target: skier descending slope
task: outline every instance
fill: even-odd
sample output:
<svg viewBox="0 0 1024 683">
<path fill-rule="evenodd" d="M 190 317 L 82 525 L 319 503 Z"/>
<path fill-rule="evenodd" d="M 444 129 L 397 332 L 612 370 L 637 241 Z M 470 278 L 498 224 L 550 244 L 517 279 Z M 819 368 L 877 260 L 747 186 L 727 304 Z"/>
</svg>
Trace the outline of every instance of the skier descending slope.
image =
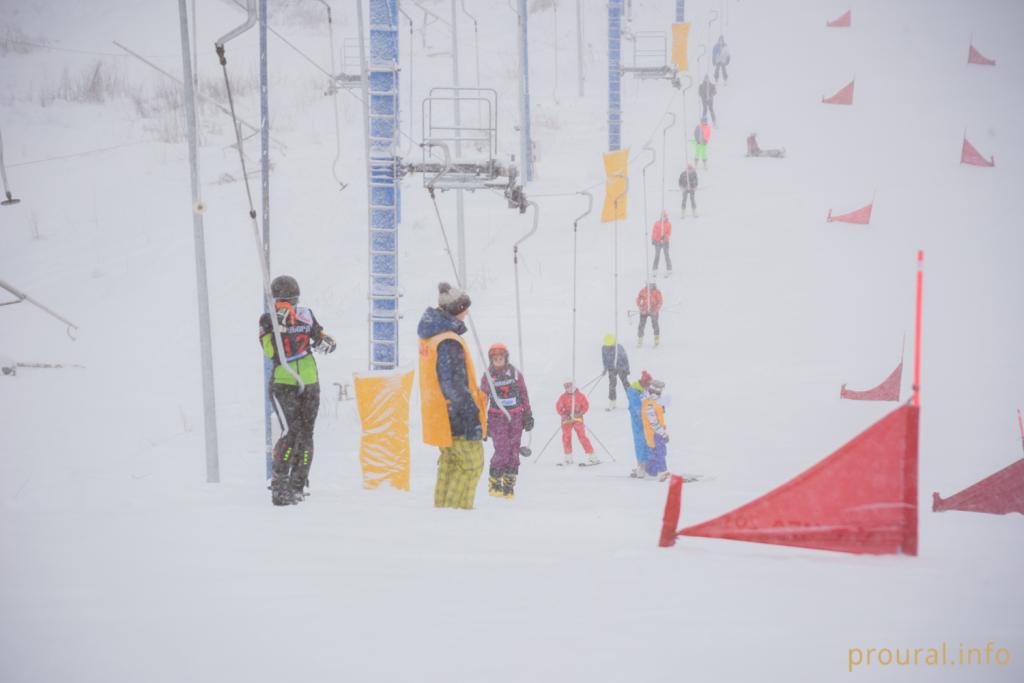
<svg viewBox="0 0 1024 683">
<path fill-rule="evenodd" d="M 646 371 L 642 371 L 639 380 L 632 383 L 626 392 L 629 405 L 629 412 L 632 428 L 637 465 L 632 471 L 630 476 L 636 478 L 643 478 L 645 474 L 644 469 L 649 452 L 643 422 L 642 407 L 643 395 L 652 381 L 651 375 Z"/>
<path fill-rule="evenodd" d="M 480 391 L 488 400 L 487 416 L 489 436 L 494 447 L 494 452 L 490 463 L 489 482 L 489 494 L 496 497 L 513 498 L 520 462 L 520 451 L 523 431 L 531 431 L 534 424 L 526 383 L 522 373 L 508 362 L 508 350 L 505 344 L 497 343 L 491 346 L 488 352 L 490 364 L 480 381 Z M 495 404 L 490 385 L 493 385 L 495 395 L 508 414 L 508 419 Z"/>
<path fill-rule="evenodd" d="M 334 339 L 325 333 L 310 309 L 297 305 L 300 290 L 297 281 L 291 276 L 281 275 L 271 282 L 271 293 L 275 300 L 275 310 L 282 333 L 282 344 L 286 362 L 305 385 L 301 388 L 292 373 L 282 364 L 274 341 L 273 324 L 269 313 L 264 313 L 259 320 L 261 344 L 265 355 L 273 360 L 274 365 L 270 393 L 275 411 L 282 426 L 283 434 L 274 446 L 271 487 L 273 504 L 278 506 L 298 503 L 303 499 L 314 454 L 314 431 L 320 395 L 316 362 L 311 353 L 313 349 L 326 353 L 332 353 L 336 347 Z"/>
<path fill-rule="evenodd" d="M 464 322 L 471 304 L 469 295 L 447 283 L 439 283 L 438 307 L 426 309 L 418 324 L 420 388 L 423 438 L 425 443 L 439 447 L 440 453 L 435 491 L 435 507 L 473 509 L 476 488 L 483 470 L 483 440 L 487 431 L 486 399 L 474 383 L 476 375 L 468 346 L 461 336 L 468 330 Z"/>
<path fill-rule="evenodd" d="M 668 436 L 665 423 L 664 408 L 660 402 L 665 383 L 659 380 L 652 380 L 642 400 L 645 440 L 650 450 L 645 465 L 645 471 L 648 476 L 656 477 L 660 481 L 667 479 L 669 475 L 666 464 Z"/>
</svg>

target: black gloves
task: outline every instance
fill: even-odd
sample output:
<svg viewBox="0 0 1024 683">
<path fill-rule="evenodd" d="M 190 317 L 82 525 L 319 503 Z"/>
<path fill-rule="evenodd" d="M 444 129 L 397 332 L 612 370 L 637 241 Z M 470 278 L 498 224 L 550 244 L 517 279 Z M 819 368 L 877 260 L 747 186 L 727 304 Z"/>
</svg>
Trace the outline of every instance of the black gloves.
<svg viewBox="0 0 1024 683">
<path fill-rule="evenodd" d="M 483 435 L 482 426 L 478 424 L 470 430 L 466 436 L 466 440 L 471 441 L 483 441 Z"/>
<path fill-rule="evenodd" d="M 328 354 L 332 353 L 336 348 L 336 342 L 332 337 L 326 334 L 322 334 L 320 340 L 314 348 L 321 353 Z"/>
<path fill-rule="evenodd" d="M 523 422 L 523 426 L 524 430 L 528 432 L 532 430 L 534 426 L 534 419 L 531 411 L 528 410 L 524 412 Z"/>
<path fill-rule="evenodd" d="M 260 316 L 259 322 L 260 330 L 260 335 L 262 338 L 263 335 L 272 333 L 273 329 L 272 322 L 269 313 L 265 313 Z"/>
</svg>

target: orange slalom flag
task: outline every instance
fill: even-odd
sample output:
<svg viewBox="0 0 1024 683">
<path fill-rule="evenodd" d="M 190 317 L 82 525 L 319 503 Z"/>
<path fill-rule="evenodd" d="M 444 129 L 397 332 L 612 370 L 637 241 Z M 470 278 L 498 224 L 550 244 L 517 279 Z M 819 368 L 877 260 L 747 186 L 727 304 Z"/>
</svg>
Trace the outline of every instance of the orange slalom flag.
<svg viewBox="0 0 1024 683">
<path fill-rule="evenodd" d="M 373 489 L 386 482 L 397 489 L 408 491 L 410 470 L 409 407 L 414 374 L 412 370 L 390 374 L 354 375 L 354 382 L 357 403 L 361 424 L 360 459 L 364 488 Z"/>
<path fill-rule="evenodd" d="M 629 149 L 605 153 L 603 157 L 606 174 L 606 192 L 601 219 L 605 223 L 617 220 L 624 220 L 627 216 L 627 205 L 628 171 Z"/>
</svg>

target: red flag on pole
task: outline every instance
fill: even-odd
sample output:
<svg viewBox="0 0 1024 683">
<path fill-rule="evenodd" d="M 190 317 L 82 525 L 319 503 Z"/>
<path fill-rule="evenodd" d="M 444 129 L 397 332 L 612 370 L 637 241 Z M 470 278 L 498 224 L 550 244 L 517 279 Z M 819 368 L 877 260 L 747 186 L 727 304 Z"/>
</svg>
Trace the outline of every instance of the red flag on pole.
<svg viewBox="0 0 1024 683">
<path fill-rule="evenodd" d="M 994 167 L 994 156 L 989 159 L 985 159 L 975 147 L 964 137 L 963 142 L 960 164 L 964 164 L 987 167 Z"/>
<path fill-rule="evenodd" d="M 871 389 L 863 391 L 850 390 L 846 388 L 846 384 L 841 385 L 841 398 L 852 400 L 883 401 L 899 401 L 903 364 L 902 359 L 895 370 L 879 385 Z"/>
<path fill-rule="evenodd" d="M 941 512 L 951 510 L 979 512 L 993 514 L 1007 514 L 1013 512 L 1024 514 L 1024 460 L 1019 460 L 1013 464 L 997 472 L 956 494 L 944 499 L 936 492 L 933 493 L 933 512 Z"/>
<path fill-rule="evenodd" d="M 838 215 L 833 215 L 831 208 L 827 216 L 827 222 L 844 222 L 858 224 L 869 224 L 873 206 L 873 202 L 863 207 L 849 213 Z"/>
<path fill-rule="evenodd" d="M 968 61 L 969 64 L 985 65 L 996 66 L 996 61 L 988 58 L 983 55 L 971 44 L 969 48 Z"/>
<path fill-rule="evenodd" d="M 680 530 L 676 535 L 718 538 L 864 554 L 917 554 L 917 475 L 919 407 L 908 403 L 895 410 L 823 460 L 779 487 L 743 506 L 712 520 Z M 663 524 L 668 525 L 671 515 L 678 515 L 678 500 L 671 487 Z M 665 530 L 663 526 L 662 545 L 666 545 Z"/>
<path fill-rule="evenodd" d="M 844 14 L 832 21 L 827 21 L 827 27 L 851 27 L 851 10 L 847 10 Z"/>
<path fill-rule="evenodd" d="M 822 102 L 827 104 L 852 105 L 854 92 L 854 85 L 855 81 L 851 81 L 851 82 L 839 90 L 832 96 L 827 98 L 823 97 Z"/>
</svg>

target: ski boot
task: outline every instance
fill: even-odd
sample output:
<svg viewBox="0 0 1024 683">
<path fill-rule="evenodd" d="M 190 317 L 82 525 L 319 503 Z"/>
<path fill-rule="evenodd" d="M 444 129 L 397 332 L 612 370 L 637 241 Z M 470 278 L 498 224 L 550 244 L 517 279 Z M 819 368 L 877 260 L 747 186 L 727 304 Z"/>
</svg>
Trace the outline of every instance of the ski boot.
<svg viewBox="0 0 1024 683">
<path fill-rule="evenodd" d="M 662 482 L 666 481 L 669 477 L 670 476 L 670 472 L 666 470 L 662 472 L 657 475 L 657 481 Z"/>
<path fill-rule="evenodd" d="M 612 398 L 609 402 L 608 406 L 605 411 L 611 411 L 615 410 L 616 406 L 616 401 Z"/>
<path fill-rule="evenodd" d="M 643 336 L 638 336 L 637 348 L 642 348 L 643 346 Z"/>
<path fill-rule="evenodd" d="M 503 497 L 503 487 L 502 478 L 505 471 L 495 468 L 491 468 L 489 472 L 488 483 L 488 494 L 494 497 Z"/>
<path fill-rule="evenodd" d="M 654 339 L 654 343 L 653 345 L 655 348 L 659 346 L 660 342 L 660 336 L 655 334 Z"/>
<path fill-rule="evenodd" d="M 570 466 L 574 464 L 574 460 L 571 454 L 567 454 L 564 459 L 563 464 L 563 465 L 568 466 Z"/>
<path fill-rule="evenodd" d="M 506 471 L 504 474 L 502 482 L 502 497 L 509 499 L 514 498 L 514 489 L 517 478 L 517 474 L 512 472 Z"/>
<path fill-rule="evenodd" d="M 587 454 L 587 465 L 598 465 L 601 461 L 592 453 Z"/>
</svg>

